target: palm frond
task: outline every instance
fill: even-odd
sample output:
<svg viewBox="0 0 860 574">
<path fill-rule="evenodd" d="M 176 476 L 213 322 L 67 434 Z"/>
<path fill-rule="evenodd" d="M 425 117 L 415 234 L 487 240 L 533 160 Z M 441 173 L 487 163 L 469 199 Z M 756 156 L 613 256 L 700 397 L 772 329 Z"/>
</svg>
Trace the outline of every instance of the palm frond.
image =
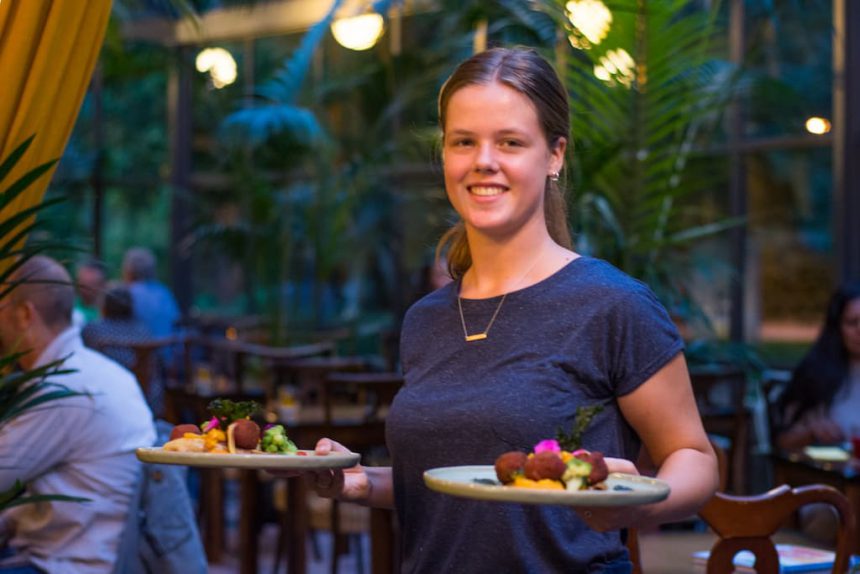
<svg viewBox="0 0 860 574">
<path fill-rule="evenodd" d="M 588 50 L 574 50 L 560 71 L 571 95 L 572 110 L 571 129 L 575 143 L 572 156 L 573 210 L 572 224 L 578 247 L 582 243 L 595 254 L 609 260 L 636 277 L 647 278 L 654 289 L 674 305 L 690 294 L 681 278 L 693 276 L 692 270 L 671 270 L 671 266 L 690 264 L 685 258 L 674 256 L 694 243 L 744 223 L 736 219 L 714 219 L 703 221 L 688 214 L 684 206 L 708 188 L 709 181 L 689 175 L 690 156 L 716 129 L 728 101 L 736 92 L 739 76 L 736 68 L 715 54 L 721 33 L 715 9 L 704 10 L 688 0 L 617 0 L 609 4 L 613 14 L 612 25 L 604 41 Z M 628 52 L 635 64 L 631 85 L 622 84 L 618 75 L 607 81 L 598 79 L 595 71 L 621 50 Z M 569 27 L 564 11 L 565 0 L 548 0 L 547 13 L 554 15 L 560 26 Z"/>
<path fill-rule="evenodd" d="M 50 501 L 87 502 L 91 500 L 86 498 L 61 495 L 37 495 L 25 496 L 26 486 L 18 480 L 15 484 L 8 489 L 0 493 L 0 509 L 6 510 L 10 508 L 26 504 Z"/>
<path fill-rule="evenodd" d="M 33 409 L 46 406 L 54 401 L 70 398 L 81 394 L 49 379 L 72 372 L 62 367 L 64 359 L 27 371 L 18 371 L 14 369 L 24 352 L 4 352 L 0 357 L 0 429 L 22 414 Z M 55 205 L 62 199 L 43 201 L 10 215 L 0 222 L 0 298 L 0 302 L 16 287 L 27 281 L 27 277 L 11 279 L 26 261 L 48 248 L 50 242 L 29 243 L 25 240 L 39 225 L 34 221 L 37 215 L 47 207 Z M 4 181 L 24 156 L 33 141 L 32 135 L 15 148 L 9 156 L 0 160 L 0 210 L 7 207 L 24 193 L 55 164 L 55 160 L 43 163 L 28 171 L 6 188 Z M 24 496 L 25 486 L 17 482 L 13 487 L 0 494 L 0 510 L 23 504 L 52 500 L 80 501 L 76 498 L 50 495 Z"/>
</svg>

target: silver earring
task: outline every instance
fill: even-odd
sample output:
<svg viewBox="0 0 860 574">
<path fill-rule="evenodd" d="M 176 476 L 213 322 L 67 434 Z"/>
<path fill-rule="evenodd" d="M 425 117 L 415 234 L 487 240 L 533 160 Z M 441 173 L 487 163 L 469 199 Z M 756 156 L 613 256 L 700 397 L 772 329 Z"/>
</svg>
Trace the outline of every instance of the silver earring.
<svg viewBox="0 0 860 574">
<path fill-rule="evenodd" d="M 555 171 L 557 172 L 551 172 L 548 177 L 551 181 L 555 182 L 559 181 L 559 172 Z"/>
</svg>

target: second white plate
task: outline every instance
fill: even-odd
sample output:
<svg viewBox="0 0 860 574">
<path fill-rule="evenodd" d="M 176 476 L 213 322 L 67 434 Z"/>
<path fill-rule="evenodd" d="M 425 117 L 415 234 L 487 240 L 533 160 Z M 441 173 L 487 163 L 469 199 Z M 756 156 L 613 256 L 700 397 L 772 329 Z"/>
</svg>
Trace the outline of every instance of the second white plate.
<svg viewBox="0 0 860 574">
<path fill-rule="evenodd" d="M 661 501 L 668 497 L 670 490 L 668 484 L 657 479 L 629 474 L 615 473 L 610 474 L 606 481 L 608 489 L 604 490 L 583 490 L 575 491 L 521 488 L 501 485 L 498 481 L 493 466 L 461 466 L 436 468 L 426 471 L 423 476 L 425 483 L 430 489 L 447 494 L 481 500 L 535 504 L 558 504 L 572 506 L 588 506 L 593 507 L 638 505 Z"/>
</svg>

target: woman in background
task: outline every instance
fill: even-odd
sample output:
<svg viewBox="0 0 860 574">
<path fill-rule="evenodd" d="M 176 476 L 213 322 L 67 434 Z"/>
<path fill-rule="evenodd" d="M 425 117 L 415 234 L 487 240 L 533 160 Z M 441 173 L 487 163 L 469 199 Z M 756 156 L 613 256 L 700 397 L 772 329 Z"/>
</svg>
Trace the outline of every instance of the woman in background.
<svg viewBox="0 0 860 574">
<path fill-rule="evenodd" d="M 795 449 L 812 444 L 830 444 L 841 443 L 853 434 L 860 435 L 860 283 L 844 284 L 834 292 L 828 304 L 823 329 L 811 348 L 795 369 L 789 384 L 778 401 L 775 444 L 781 449 Z"/>
</svg>

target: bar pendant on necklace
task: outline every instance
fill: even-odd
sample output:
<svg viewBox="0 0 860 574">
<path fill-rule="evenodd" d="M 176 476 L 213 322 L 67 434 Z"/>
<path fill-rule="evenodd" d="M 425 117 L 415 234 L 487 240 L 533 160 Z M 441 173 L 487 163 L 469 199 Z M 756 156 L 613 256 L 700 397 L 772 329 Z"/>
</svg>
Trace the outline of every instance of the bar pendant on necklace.
<svg viewBox="0 0 860 574">
<path fill-rule="evenodd" d="M 476 341 L 480 340 L 487 339 L 487 334 L 485 333 L 477 333 L 479 334 L 468 335 L 465 337 L 465 341 L 468 342 Z"/>
</svg>

